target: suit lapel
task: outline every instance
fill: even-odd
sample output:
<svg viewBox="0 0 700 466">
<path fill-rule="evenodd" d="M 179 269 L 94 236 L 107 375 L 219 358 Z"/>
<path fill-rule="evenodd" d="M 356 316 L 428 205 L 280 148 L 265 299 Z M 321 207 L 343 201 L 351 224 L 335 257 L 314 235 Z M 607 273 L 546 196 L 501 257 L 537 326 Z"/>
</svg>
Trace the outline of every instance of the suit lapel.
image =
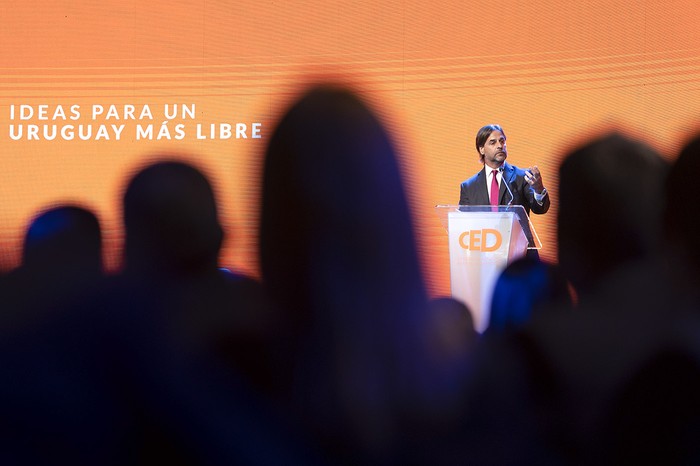
<svg viewBox="0 0 700 466">
<path fill-rule="evenodd" d="M 506 183 L 511 183 L 514 177 L 515 172 L 513 167 L 504 161 L 501 184 L 499 191 L 499 205 L 505 205 L 508 203 L 505 201 L 512 201 L 506 187 Z"/>
<path fill-rule="evenodd" d="M 475 205 L 489 205 L 490 203 L 488 192 L 486 172 L 485 167 L 484 167 L 479 174 L 475 187 L 479 197 L 475 201 Z"/>
<path fill-rule="evenodd" d="M 474 199 L 474 205 L 490 205 L 487 183 L 491 182 L 486 175 L 486 166 L 479 173 L 475 184 L 474 185 L 475 192 L 478 197 Z M 506 200 L 510 202 L 510 195 L 507 190 L 505 183 L 511 183 L 515 177 L 515 171 L 512 165 L 505 163 L 503 164 L 504 169 L 502 173 L 502 179 L 499 190 L 499 204 L 503 205 L 507 204 Z"/>
</svg>

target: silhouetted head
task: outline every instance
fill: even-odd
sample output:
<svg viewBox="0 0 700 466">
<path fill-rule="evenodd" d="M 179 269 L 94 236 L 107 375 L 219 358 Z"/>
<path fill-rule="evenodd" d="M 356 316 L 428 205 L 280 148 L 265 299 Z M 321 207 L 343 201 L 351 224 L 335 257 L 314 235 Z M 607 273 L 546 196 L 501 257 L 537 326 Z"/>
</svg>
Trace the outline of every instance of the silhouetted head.
<svg viewBox="0 0 700 466">
<path fill-rule="evenodd" d="M 700 233 L 700 219 L 694 211 L 696 192 L 695 177 L 700 171 L 700 135 L 689 142 L 681 151 L 678 157 L 671 167 L 666 184 L 666 203 L 665 218 L 666 234 L 676 254 L 694 273 L 696 277 L 700 277 L 700 250 L 697 246 L 698 231 Z"/>
<path fill-rule="evenodd" d="M 217 260 L 223 237 L 223 232 L 218 219 L 217 206 L 212 188 L 206 177 L 193 166 L 178 161 L 163 161 L 149 166 L 135 175 L 127 187 L 123 201 L 126 242 L 126 270 L 165 274 L 178 274 L 216 267 Z"/>
<path fill-rule="evenodd" d="M 65 205 L 48 209 L 35 217 L 31 222 L 26 232 L 23 247 L 23 267 L 32 272 L 49 272 L 57 275 L 75 273 L 84 273 L 97 275 L 102 273 L 102 244 L 100 224 L 95 214 L 89 210 L 78 206 L 70 205 Z"/>
<path fill-rule="evenodd" d="M 669 165 L 652 149 L 644 144 L 616 134 L 613 134 L 593 141 L 573 151 L 561 164 L 559 172 L 560 179 L 558 225 L 559 262 L 565 274 L 579 292 L 584 292 L 604 279 L 606 274 L 621 265 L 648 257 L 657 252 L 660 244 L 661 216 L 664 196 L 663 187 Z"/>
<path fill-rule="evenodd" d="M 550 308 L 565 310 L 573 307 L 572 298 L 566 281 L 558 266 L 528 257 L 523 257 L 509 264 L 499 276 L 495 284 L 487 333 L 501 333 L 517 329 L 527 324 L 534 318 L 536 314 Z"/>
<path fill-rule="evenodd" d="M 316 433 L 333 444 L 343 443 L 357 450 L 357 442 L 372 450 L 384 450 L 397 427 L 395 413 L 407 407 L 417 409 L 423 383 L 433 380 L 427 346 L 427 299 L 420 271 L 410 216 L 395 153 L 386 131 L 368 107 L 353 93 L 336 87 L 324 86 L 311 89 L 286 112 L 271 136 L 265 155 L 259 244 L 263 284 L 274 302 L 285 310 L 295 347 L 299 349 L 295 363 L 300 409 Z"/>
<path fill-rule="evenodd" d="M 264 281 L 279 301 L 295 308 L 307 308 L 318 303 L 322 293 L 347 293 L 337 287 L 338 283 L 370 289 L 377 300 L 398 292 L 403 287 L 410 294 L 423 291 L 417 262 L 413 232 L 395 153 L 387 134 L 378 120 L 363 102 L 351 92 L 333 87 L 317 87 L 306 94 L 284 115 L 271 138 L 266 153 L 264 168 L 260 238 L 261 265 Z"/>
</svg>

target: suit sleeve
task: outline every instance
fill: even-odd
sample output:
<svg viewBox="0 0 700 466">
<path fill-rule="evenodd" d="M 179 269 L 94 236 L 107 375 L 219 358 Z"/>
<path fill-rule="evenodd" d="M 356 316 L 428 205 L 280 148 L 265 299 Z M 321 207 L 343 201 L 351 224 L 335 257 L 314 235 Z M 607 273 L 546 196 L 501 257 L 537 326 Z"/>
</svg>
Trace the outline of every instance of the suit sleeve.
<svg viewBox="0 0 700 466">
<path fill-rule="evenodd" d="M 469 199 L 467 187 L 467 183 L 463 182 L 462 184 L 461 182 L 460 192 L 460 196 L 459 205 L 469 205 Z"/>
<path fill-rule="evenodd" d="M 528 196 L 528 201 L 530 205 L 531 211 L 536 214 L 543 214 L 547 212 L 550 206 L 550 197 L 548 192 L 544 197 L 541 206 L 535 199 L 534 190 L 530 186 Z"/>
<path fill-rule="evenodd" d="M 525 180 L 524 175 L 524 171 L 520 169 L 517 169 L 515 183 L 518 191 L 514 191 L 517 197 L 515 203 L 523 205 L 529 213 L 540 214 L 544 214 L 549 210 L 550 204 L 550 198 L 548 192 L 545 196 L 541 206 L 535 199 L 534 190 Z"/>
</svg>

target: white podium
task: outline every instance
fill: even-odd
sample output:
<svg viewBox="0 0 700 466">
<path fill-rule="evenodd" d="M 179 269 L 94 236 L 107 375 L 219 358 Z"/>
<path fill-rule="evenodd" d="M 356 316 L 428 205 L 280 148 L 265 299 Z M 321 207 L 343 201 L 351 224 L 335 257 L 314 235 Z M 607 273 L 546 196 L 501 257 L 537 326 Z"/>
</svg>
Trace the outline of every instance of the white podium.
<svg viewBox="0 0 700 466">
<path fill-rule="evenodd" d="M 492 297 L 496 281 L 500 274 L 509 263 L 525 254 L 528 249 L 541 249 L 541 244 L 525 210 L 522 206 L 473 206 L 437 205 L 436 209 L 448 233 L 450 265 L 451 291 L 453 298 L 465 303 L 472 312 L 476 330 L 482 333 L 488 325 Z"/>
</svg>

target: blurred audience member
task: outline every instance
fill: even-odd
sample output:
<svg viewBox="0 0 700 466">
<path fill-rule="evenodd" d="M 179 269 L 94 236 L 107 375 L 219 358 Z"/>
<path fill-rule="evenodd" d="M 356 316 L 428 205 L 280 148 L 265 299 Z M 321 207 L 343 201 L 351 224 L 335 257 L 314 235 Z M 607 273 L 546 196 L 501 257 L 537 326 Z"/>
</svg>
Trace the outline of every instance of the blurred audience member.
<svg viewBox="0 0 700 466">
<path fill-rule="evenodd" d="M 123 205 L 124 224 L 126 232 L 126 274 L 162 279 L 216 271 L 219 251 L 223 240 L 223 230 L 219 222 L 217 207 L 213 191 L 206 177 L 194 167 L 183 162 L 163 161 L 144 168 L 131 179 L 124 194 Z"/>
<path fill-rule="evenodd" d="M 539 314 L 548 311 L 560 311 L 569 310 L 573 307 L 573 303 L 568 283 L 562 274 L 558 266 L 529 257 L 523 257 L 509 264 L 500 275 L 495 284 L 489 319 L 489 324 L 485 333 L 489 335 L 499 335 L 517 330 L 528 323 Z"/>
<path fill-rule="evenodd" d="M 206 176 L 192 165 L 177 161 L 161 161 L 145 167 L 131 179 L 124 194 L 125 254 L 125 267 L 120 280 L 143 297 L 150 305 L 163 312 L 163 323 L 179 335 L 181 345 L 193 345 L 192 350 L 227 353 L 229 362 L 246 369 L 258 384 L 271 383 L 271 374 L 264 374 L 270 367 L 261 360 L 267 352 L 267 333 L 275 330 L 270 308 L 266 305 L 259 282 L 228 269 L 222 270 L 218 263 L 224 233 L 218 217 L 218 208 L 213 190 Z"/>
<path fill-rule="evenodd" d="M 643 423 L 646 407 L 640 407 L 631 417 L 621 418 L 620 412 L 631 413 L 618 405 L 624 392 L 637 392 L 639 385 L 629 385 L 644 374 L 654 357 L 672 348 L 693 353 L 695 344 L 687 337 L 698 324 L 678 307 L 679 297 L 670 292 L 670 283 L 661 254 L 664 186 L 670 165 L 649 147 L 619 135 L 611 135 L 591 142 L 569 154 L 560 167 L 560 205 L 558 221 L 559 256 L 561 267 L 578 292 L 579 303 L 576 312 L 551 316 L 538 322 L 528 333 L 538 351 L 537 365 L 549 368 L 549 392 L 555 394 L 548 405 L 557 429 L 552 429 L 559 451 L 572 458 L 584 458 L 587 463 L 614 463 L 618 449 L 627 440 L 616 437 L 621 431 L 607 428 L 613 418 L 617 424 Z M 659 443 L 636 443 L 639 451 L 665 450 L 659 435 Z"/>
<path fill-rule="evenodd" d="M 22 264 L 4 278 L 4 303 L 7 309 L 20 307 L 24 314 L 21 318 L 31 318 L 30 310 L 42 312 L 51 309 L 65 307 L 68 301 L 82 299 L 103 276 L 102 261 L 102 241 L 99 221 L 93 212 L 80 206 L 67 204 L 49 208 L 37 215 L 30 223 L 25 234 L 22 249 Z"/>
<path fill-rule="evenodd" d="M 684 147 L 673 164 L 667 179 L 665 193 L 666 197 L 665 224 L 665 230 L 673 280 L 674 289 L 687 296 L 696 306 L 700 301 L 700 248 L 697 241 L 700 236 L 700 218 L 694 213 L 693 202 L 695 195 L 694 174 L 700 170 L 700 136 L 696 136 Z"/>
<path fill-rule="evenodd" d="M 569 154 L 560 166 L 560 205 L 557 222 L 558 258 L 563 271 L 573 285 L 581 299 L 586 299 L 587 295 L 610 283 L 611 275 L 627 266 L 656 258 L 660 249 L 662 214 L 664 203 L 663 187 L 669 164 L 646 144 L 613 134 L 591 142 Z"/>
<path fill-rule="evenodd" d="M 398 455 L 420 450 L 419 434 L 411 430 L 423 428 L 425 418 L 442 411 L 441 386 L 430 347 L 428 303 L 416 251 L 414 233 L 394 149 L 381 123 L 358 97 L 345 90 L 327 85 L 311 89 L 285 113 L 270 139 L 264 163 L 260 243 L 263 284 L 276 305 L 285 310 L 293 333 L 288 366 L 292 405 L 332 464 L 379 464 L 395 461 Z"/>
<path fill-rule="evenodd" d="M 101 245 L 101 234 L 99 222 L 94 213 L 82 207 L 70 205 L 65 205 L 48 209 L 36 217 L 31 223 L 26 233 L 23 246 L 23 266 L 39 272 L 53 273 L 58 277 L 67 273 L 73 272 L 83 275 L 99 276 L 102 272 Z"/>
<path fill-rule="evenodd" d="M 128 396 L 121 399 L 131 427 L 128 437 L 132 443 L 130 461 L 228 464 L 232 462 L 274 464 L 289 459 L 295 461 L 303 448 L 295 444 L 291 433 L 263 398 L 276 390 L 278 328 L 258 282 L 234 272 L 219 269 L 218 259 L 223 237 L 214 192 L 206 176 L 192 165 L 177 161 L 163 161 L 145 167 L 131 179 L 124 194 L 125 268 L 110 292 L 116 299 L 109 305 L 118 316 L 115 321 L 127 337 L 114 336 L 123 349 L 116 363 L 123 368 L 122 383 Z"/>
<path fill-rule="evenodd" d="M 105 402 L 104 387 L 95 381 L 87 361 L 92 354 L 84 343 L 91 340 L 93 328 L 82 318 L 82 312 L 75 311 L 86 304 L 87 298 L 102 281 L 101 232 L 98 220 L 94 213 L 80 206 L 66 204 L 49 208 L 39 213 L 28 226 L 23 243 L 22 264 L 4 277 L 0 294 L 0 369 L 3 375 L 0 385 L 0 464 L 92 464 L 103 461 L 111 443 L 106 434 L 112 420 L 109 404 Z"/>
</svg>

